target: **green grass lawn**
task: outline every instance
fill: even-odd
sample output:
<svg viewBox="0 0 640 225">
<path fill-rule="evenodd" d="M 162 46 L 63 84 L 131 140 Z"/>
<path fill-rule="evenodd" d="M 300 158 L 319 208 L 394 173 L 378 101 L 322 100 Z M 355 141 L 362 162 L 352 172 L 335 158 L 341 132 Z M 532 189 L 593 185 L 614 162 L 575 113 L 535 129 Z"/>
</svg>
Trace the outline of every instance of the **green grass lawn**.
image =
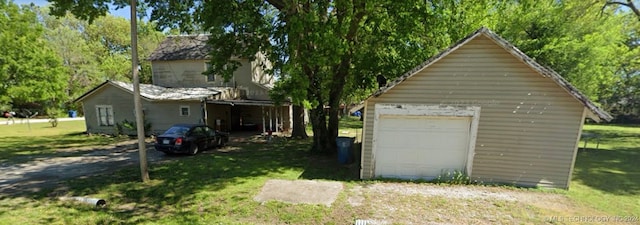
<svg viewBox="0 0 640 225">
<path fill-rule="evenodd" d="M 139 172 L 137 166 L 127 167 L 112 173 L 67 181 L 65 190 L 46 190 L 39 193 L 0 198 L 0 224 L 353 224 L 355 219 L 372 215 L 372 208 L 352 206 L 346 199 L 353 193 L 348 187 L 371 184 L 376 182 L 358 180 L 357 165 L 339 165 L 335 157 L 310 155 L 308 149 L 311 140 L 297 140 L 278 139 L 272 142 L 252 142 L 234 143 L 221 151 L 207 152 L 193 157 L 187 156 L 168 162 L 150 164 L 151 182 L 144 184 L 139 181 Z M 590 149 L 578 153 L 573 179 L 570 191 L 552 191 L 568 198 L 574 208 L 566 209 L 567 213 L 584 212 L 580 215 L 603 216 L 640 216 L 640 168 L 637 163 L 640 159 L 640 126 L 587 125 L 584 130 L 602 135 L 600 150 Z M 509 223 L 514 220 L 524 224 L 537 224 L 546 222 L 542 218 L 550 216 L 574 216 L 560 211 L 549 211 L 543 206 L 524 205 L 514 202 L 481 200 L 477 202 L 440 197 L 406 196 L 392 200 L 406 203 L 409 208 L 417 207 L 436 212 L 462 213 L 479 208 L 488 208 L 488 215 L 500 213 L 511 216 L 485 219 L 484 223 Z M 331 207 L 273 202 L 261 203 L 253 201 L 263 184 L 270 179 L 313 179 L 342 181 L 346 188 Z M 15 137 L 0 136 L 2 148 L 8 147 L 22 149 L 20 154 L 2 152 L 2 160 L 19 155 L 54 154 L 58 148 L 70 145 L 95 145 L 116 141 L 108 137 L 80 135 L 81 126 L 61 122 L 60 126 L 76 127 L 80 130 L 44 134 L 32 128 L 32 132 L 39 135 L 26 135 L 31 141 L 13 141 Z M 90 196 L 106 199 L 108 205 L 104 208 L 97 208 L 72 202 L 57 200 L 59 195 L 74 196 Z M 349 118 L 344 131 L 358 133 L 358 119 Z M 520 192 L 531 192 L 544 195 L 546 191 L 516 189 Z M 407 210 L 398 209 L 398 215 L 408 214 Z M 376 201 L 375 197 L 365 196 L 367 201 Z M 514 188 L 504 187 L 504 191 L 514 191 Z M 46 151 L 33 149 L 48 146 Z M 52 129 L 43 124 L 39 129 Z M 417 199 L 431 204 L 418 204 Z"/>
<path fill-rule="evenodd" d="M 640 126 L 598 125 L 585 125 L 584 132 L 597 134 L 601 136 L 600 144 L 597 150 L 595 140 L 589 140 L 587 148 L 579 150 L 576 161 L 573 177 L 568 196 L 575 201 L 595 208 L 612 215 L 623 216 L 635 215 L 640 217 Z M 582 141 L 579 147 L 583 147 Z"/>
<path fill-rule="evenodd" d="M 89 136 L 83 133 L 86 130 L 84 121 L 79 120 L 77 121 L 71 121 L 59 122 L 58 127 L 52 127 L 50 123 L 41 123 L 1 125 L 2 132 L 0 132 L 0 163 L 9 162 L 27 162 L 33 157 L 50 156 L 56 154 L 81 154 L 91 150 L 87 148 L 79 151 L 78 148 L 90 146 L 98 146 L 115 143 L 122 140 L 126 139 L 126 137 L 113 138 L 100 135 L 95 135 Z"/>
</svg>

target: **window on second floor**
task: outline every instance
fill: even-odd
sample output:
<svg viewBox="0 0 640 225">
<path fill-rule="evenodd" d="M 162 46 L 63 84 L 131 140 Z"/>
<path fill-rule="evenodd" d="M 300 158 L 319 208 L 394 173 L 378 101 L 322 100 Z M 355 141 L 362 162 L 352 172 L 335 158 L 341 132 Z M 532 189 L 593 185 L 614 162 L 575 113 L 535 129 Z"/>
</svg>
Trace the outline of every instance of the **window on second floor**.
<svg viewBox="0 0 640 225">
<path fill-rule="evenodd" d="M 215 75 L 213 74 L 208 74 L 207 77 L 207 82 L 215 82 Z M 206 68 L 205 68 L 206 70 L 204 71 L 210 71 L 211 67 L 211 64 L 207 63 L 206 64 Z"/>
</svg>

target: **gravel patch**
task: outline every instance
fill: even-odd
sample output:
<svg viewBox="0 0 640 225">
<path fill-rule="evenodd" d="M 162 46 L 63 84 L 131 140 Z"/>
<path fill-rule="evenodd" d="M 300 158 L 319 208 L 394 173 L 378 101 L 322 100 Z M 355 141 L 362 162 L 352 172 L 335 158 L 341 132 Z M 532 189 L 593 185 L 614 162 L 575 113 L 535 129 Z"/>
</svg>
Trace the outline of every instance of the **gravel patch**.
<svg viewBox="0 0 640 225">
<path fill-rule="evenodd" d="M 352 191 L 359 193 L 365 191 L 370 193 L 385 194 L 396 193 L 394 194 L 409 195 L 437 196 L 460 199 L 492 199 L 510 201 L 516 201 L 517 197 L 513 193 L 505 192 L 504 189 L 495 189 L 483 187 L 483 188 L 472 186 L 448 186 L 430 185 L 418 184 L 396 183 L 375 183 L 377 184 L 355 186 Z M 361 201 L 361 196 L 355 196 L 355 198 L 348 200 L 356 205 Z"/>
<path fill-rule="evenodd" d="M 560 194 L 547 193 L 530 190 L 509 189 L 502 187 L 467 185 L 442 185 L 426 183 L 381 183 L 357 184 L 346 190 L 347 195 L 346 205 L 362 211 L 357 219 L 362 224 L 512 224 L 529 223 L 535 220 L 534 224 L 545 223 L 545 218 L 539 216 L 541 212 L 554 212 L 581 215 L 572 210 L 574 207 L 567 197 Z"/>
</svg>

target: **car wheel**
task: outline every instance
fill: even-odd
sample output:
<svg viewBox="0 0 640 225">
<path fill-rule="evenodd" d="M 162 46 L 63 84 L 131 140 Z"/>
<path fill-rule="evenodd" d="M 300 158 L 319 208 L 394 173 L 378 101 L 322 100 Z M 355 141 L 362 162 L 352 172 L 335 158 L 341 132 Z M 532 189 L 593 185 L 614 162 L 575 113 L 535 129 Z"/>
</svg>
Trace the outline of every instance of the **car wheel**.
<svg viewBox="0 0 640 225">
<path fill-rule="evenodd" d="M 196 155 L 199 151 L 199 146 L 197 144 L 193 144 L 195 145 L 192 145 L 190 153 L 192 155 Z"/>
</svg>

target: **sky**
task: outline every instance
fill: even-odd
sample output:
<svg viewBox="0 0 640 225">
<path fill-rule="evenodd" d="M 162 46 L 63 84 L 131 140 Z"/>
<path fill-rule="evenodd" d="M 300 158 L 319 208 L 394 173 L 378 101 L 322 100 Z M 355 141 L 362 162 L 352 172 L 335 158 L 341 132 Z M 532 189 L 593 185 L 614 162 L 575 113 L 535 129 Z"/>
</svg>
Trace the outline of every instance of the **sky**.
<svg viewBox="0 0 640 225">
<path fill-rule="evenodd" d="M 41 6 L 45 6 L 51 4 L 45 0 L 13 0 L 14 3 L 20 5 L 33 3 L 36 5 Z M 130 8 L 128 5 L 127 7 L 117 10 L 111 10 L 110 13 L 115 16 L 123 17 L 127 19 L 130 19 Z"/>
</svg>

